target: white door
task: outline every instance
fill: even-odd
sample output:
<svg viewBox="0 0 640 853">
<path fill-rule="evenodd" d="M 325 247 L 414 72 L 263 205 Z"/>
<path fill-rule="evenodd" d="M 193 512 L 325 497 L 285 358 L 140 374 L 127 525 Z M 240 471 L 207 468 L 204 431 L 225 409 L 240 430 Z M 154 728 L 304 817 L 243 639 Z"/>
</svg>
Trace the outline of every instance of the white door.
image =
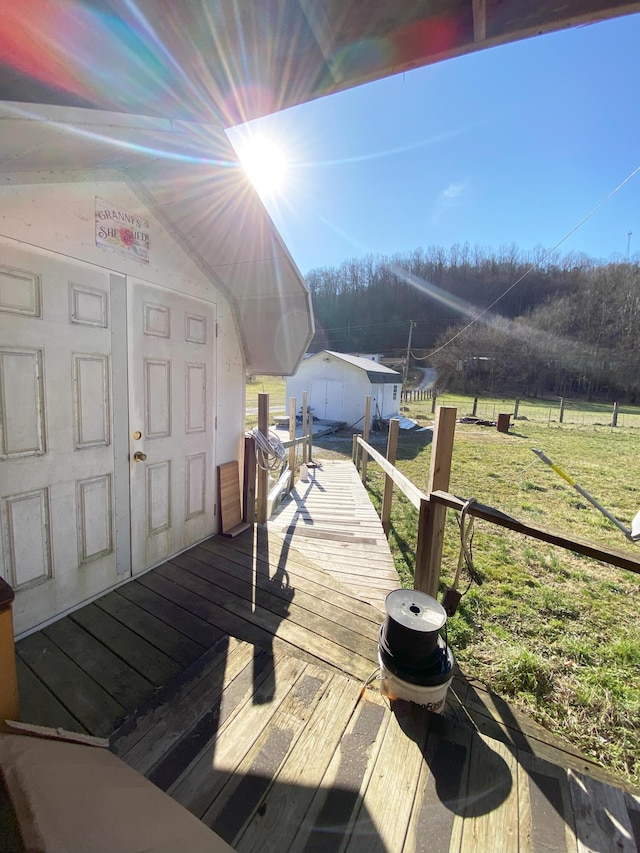
<svg viewBox="0 0 640 853">
<path fill-rule="evenodd" d="M 15 589 L 14 624 L 19 633 L 112 586 L 129 568 L 127 547 L 118 566 L 114 503 L 117 475 L 113 442 L 112 357 L 112 304 L 122 302 L 124 279 L 99 269 L 43 252 L 25 252 L 6 240 L 0 243 L 0 538 L 0 573 Z M 127 476 L 125 458 L 118 466 Z"/>
<path fill-rule="evenodd" d="M 129 391 L 132 563 L 134 573 L 143 570 L 211 535 L 215 527 L 214 431 L 215 305 L 163 288 L 128 279 L 129 314 Z"/>
<path fill-rule="evenodd" d="M 342 420 L 343 382 L 338 380 L 313 380 L 311 384 L 310 395 L 310 404 L 313 410 L 314 416 L 322 420 L 327 420 L 338 421 Z"/>
<path fill-rule="evenodd" d="M 214 429 L 215 305 L 163 289 L 128 281 L 123 276 L 44 251 L 25 251 L 0 237 L 0 573 L 15 590 L 14 627 L 19 634 L 103 592 L 129 576 L 214 533 Z M 146 462 L 133 461 L 136 450 L 147 454 Z"/>
</svg>

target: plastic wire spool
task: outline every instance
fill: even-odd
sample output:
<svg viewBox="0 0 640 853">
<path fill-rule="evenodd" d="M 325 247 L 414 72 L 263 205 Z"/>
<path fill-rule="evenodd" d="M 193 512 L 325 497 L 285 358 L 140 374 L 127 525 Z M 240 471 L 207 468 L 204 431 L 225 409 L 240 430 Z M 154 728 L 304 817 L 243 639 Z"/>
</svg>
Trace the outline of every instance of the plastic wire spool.
<svg viewBox="0 0 640 853">
<path fill-rule="evenodd" d="M 435 599 L 419 591 L 399 589 L 388 594 L 385 600 L 387 616 L 379 632 L 378 656 L 381 668 L 382 690 L 390 698 L 404 699 L 426 707 L 430 710 L 441 713 L 452 676 L 454 661 L 452 652 L 439 633 L 446 623 L 447 615 L 443 607 Z"/>
</svg>

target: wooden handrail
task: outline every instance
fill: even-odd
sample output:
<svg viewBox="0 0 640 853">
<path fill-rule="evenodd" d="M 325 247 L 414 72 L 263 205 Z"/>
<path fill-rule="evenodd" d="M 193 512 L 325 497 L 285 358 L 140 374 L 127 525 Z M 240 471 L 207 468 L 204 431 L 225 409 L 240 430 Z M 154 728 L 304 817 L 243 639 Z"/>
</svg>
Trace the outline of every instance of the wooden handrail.
<svg viewBox="0 0 640 853">
<path fill-rule="evenodd" d="M 359 436 L 357 436 L 357 442 L 363 449 L 367 453 L 374 459 L 413 505 L 416 509 L 420 509 L 421 500 L 427 499 L 427 496 L 381 454 Z"/>
<path fill-rule="evenodd" d="M 640 558 L 634 558 L 630 553 L 620 549 L 601 546 L 595 543 L 528 522 L 524 522 L 499 510 L 475 501 L 468 507 L 468 514 L 505 528 L 548 543 L 556 545 L 573 552 L 600 560 L 614 566 L 640 574 Z M 466 500 L 444 491 L 436 490 L 430 494 L 430 501 L 461 512 Z"/>
<path fill-rule="evenodd" d="M 282 448 L 287 449 L 299 445 L 306 441 L 308 444 L 309 435 L 302 436 L 298 436 L 293 439 L 287 440 L 282 442 Z"/>
</svg>

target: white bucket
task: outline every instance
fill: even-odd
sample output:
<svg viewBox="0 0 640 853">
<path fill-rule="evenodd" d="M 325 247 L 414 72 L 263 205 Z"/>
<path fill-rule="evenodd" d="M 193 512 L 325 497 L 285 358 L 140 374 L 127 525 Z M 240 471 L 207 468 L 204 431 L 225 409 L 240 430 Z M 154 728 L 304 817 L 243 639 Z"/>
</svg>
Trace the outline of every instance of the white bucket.
<svg viewBox="0 0 640 853">
<path fill-rule="evenodd" d="M 379 659 L 381 670 L 381 692 L 391 700 L 402 699 L 424 707 L 431 712 L 442 714 L 448 690 L 453 677 L 441 684 L 433 686 L 428 686 L 413 684 L 401 679 L 385 667 L 379 655 Z"/>
<path fill-rule="evenodd" d="M 300 466 L 299 480 L 302 482 L 308 482 L 309 477 L 308 476 L 308 469 L 306 464 L 302 463 Z"/>
</svg>

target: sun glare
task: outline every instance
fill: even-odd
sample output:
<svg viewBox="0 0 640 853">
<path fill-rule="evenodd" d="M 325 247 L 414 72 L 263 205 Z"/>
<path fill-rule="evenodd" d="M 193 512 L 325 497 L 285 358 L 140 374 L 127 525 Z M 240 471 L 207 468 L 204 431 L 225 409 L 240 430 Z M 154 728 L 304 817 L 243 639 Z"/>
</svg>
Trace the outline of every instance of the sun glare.
<svg viewBox="0 0 640 853">
<path fill-rule="evenodd" d="M 261 136 L 256 136 L 243 142 L 238 148 L 238 155 L 249 178 L 257 191 L 261 195 L 273 195 L 282 189 L 286 175 L 286 162 L 283 152 L 273 141 Z"/>
</svg>

